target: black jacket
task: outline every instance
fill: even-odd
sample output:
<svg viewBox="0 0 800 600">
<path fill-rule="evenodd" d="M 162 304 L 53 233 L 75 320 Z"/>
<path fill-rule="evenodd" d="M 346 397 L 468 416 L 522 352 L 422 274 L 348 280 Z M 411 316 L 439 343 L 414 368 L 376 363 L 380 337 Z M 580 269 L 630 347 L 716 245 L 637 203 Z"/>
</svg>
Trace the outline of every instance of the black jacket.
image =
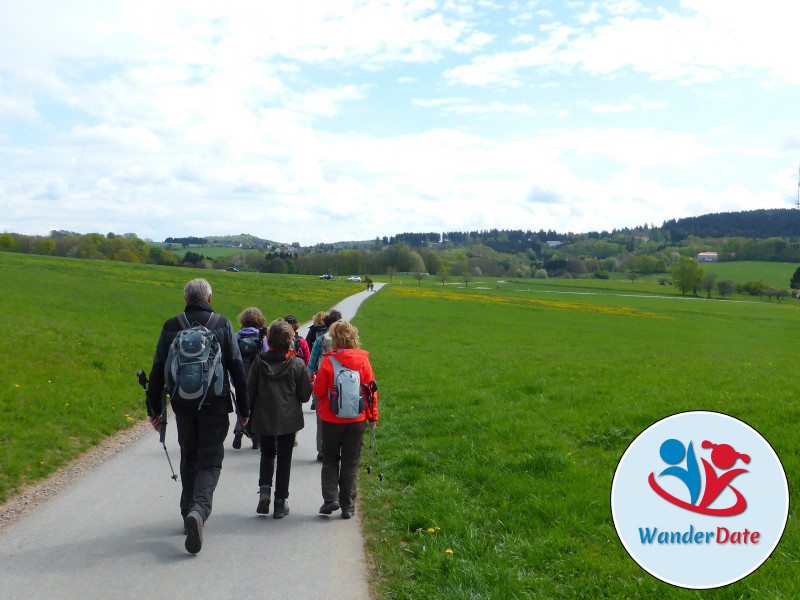
<svg viewBox="0 0 800 600">
<path fill-rule="evenodd" d="M 233 411 L 230 382 L 232 380 L 236 395 L 236 408 L 238 414 L 247 417 L 250 411 L 245 376 L 240 352 L 232 325 L 228 319 L 220 315 L 214 334 L 219 341 L 223 360 L 224 384 L 222 397 L 215 397 L 210 393 L 205 402 L 201 412 L 205 414 L 226 414 Z M 148 399 L 148 415 L 159 416 L 163 408 L 162 398 L 166 383 L 165 378 L 165 365 L 171 344 L 182 328 L 177 316 L 169 319 L 164 323 L 157 345 L 149 380 Z M 213 310 L 210 304 L 203 302 L 187 304 L 184 312 L 190 324 L 198 323 L 204 325 L 208 322 Z M 181 408 L 174 405 L 172 409 L 181 412 Z"/>
<path fill-rule="evenodd" d="M 302 359 L 292 354 L 287 357 L 285 350 L 270 350 L 260 358 L 256 358 L 252 364 L 247 379 L 252 409 L 250 421 L 247 427 L 252 434 L 276 436 L 296 432 L 304 427 L 302 404 L 310 399 L 312 389 L 310 379 Z"/>
<path fill-rule="evenodd" d="M 309 349 L 313 348 L 314 343 L 317 337 L 321 337 L 327 331 L 327 327 L 323 324 L 312 324 L 309 328 L 306 339 Z"/>
</svg>

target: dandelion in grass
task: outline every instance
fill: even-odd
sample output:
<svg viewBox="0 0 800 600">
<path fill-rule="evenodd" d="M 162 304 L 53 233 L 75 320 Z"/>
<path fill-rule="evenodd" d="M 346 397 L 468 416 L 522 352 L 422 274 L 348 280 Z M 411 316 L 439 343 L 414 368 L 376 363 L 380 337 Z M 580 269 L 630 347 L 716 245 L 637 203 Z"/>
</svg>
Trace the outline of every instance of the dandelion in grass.
<svg viewBox="0 0 800 600">
<path fill-rule="evenodd" d="M 428 528 L 427 531 L 429 533 L 434 533 L 435 531 L 435 529 L 433 528 Z"/>
<path fill-rule="evenodd" d="M 454 554 L 453 553 L 453 550 L 449 548 L 445 550 L 445 554 L 450 555 Z"/>
</svg>

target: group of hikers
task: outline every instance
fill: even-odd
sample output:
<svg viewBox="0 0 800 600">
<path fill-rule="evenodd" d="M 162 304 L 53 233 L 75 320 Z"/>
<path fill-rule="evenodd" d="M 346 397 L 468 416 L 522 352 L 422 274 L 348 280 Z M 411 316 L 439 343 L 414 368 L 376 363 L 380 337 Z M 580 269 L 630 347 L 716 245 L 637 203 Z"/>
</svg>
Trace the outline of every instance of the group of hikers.
<svg viewBox="0 0 800 600">
<path fill-rule="evenodd" d="M 179 506 L 186 536 L 185 549 L 192 554 L 200 552 L 203 542 L 203 527 L 212 511 L 212 498 L 220 476 L 231 411 L 237 411 L 233 447 L 239 450 L 244 435 L 260 450 L 258 513 L 280 519 L 289 514 L 289 484 L 292 457 L 297 432 L 304 427 L 303 404 L 310 400 L 317 417 L 317 460 L 321 462 L 321 515 L 330 515 L 340 509 L 343 520 L 354 516 L 357 491 L 357 472 L 366 428 L 375 428 L 378 417 L 377 387 L 367 351 L 359 349 L 358 330 L 335 309 L 317 314 L 305 340 L 297 334 L 299 322 L 292 314 L 268 323 L 259 308 L 246 308 L 238 317 L 240 328 L 235 334 L 231 322 L 211 309 L 212 288 L 206 279 L 189 280 L 184 289 L 185 311 L 165 322 L 158 340 L 147 392 L 147 418 L 156 431 L 161 431 L 167 397 L 175 415 L 181 454 L 180 473 L 182 488 Z"/>
</svg>

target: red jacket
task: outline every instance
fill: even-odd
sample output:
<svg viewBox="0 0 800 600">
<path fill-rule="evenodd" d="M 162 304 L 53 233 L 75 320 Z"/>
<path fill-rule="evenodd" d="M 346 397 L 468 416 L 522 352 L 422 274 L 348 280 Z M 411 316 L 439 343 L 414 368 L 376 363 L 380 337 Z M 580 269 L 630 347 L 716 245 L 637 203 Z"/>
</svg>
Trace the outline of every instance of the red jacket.
<svg viewBox="0 0 800 600">
<path fill-rule="evenodd" d="M 349 423 L 367 420 L 378 421 L 378 400 L 377 391 L 373 395 L 373 401 L 367 400 L 365 410 L 355 419 L 341 419 L 331 411 L 327 392 L 333 387 L 333 366 L 328 356 L 335 353 L 337 359 L 343 366 L 359 372 L 361 384 L 368 384 L 375 379 L 368 357 L 369 352 L 359 349 L 338 349 L 324 354 L 313 386 L 313 395 L 320 399 L 316 408 L 321 421 L 336 423 Z"/>
</svg>

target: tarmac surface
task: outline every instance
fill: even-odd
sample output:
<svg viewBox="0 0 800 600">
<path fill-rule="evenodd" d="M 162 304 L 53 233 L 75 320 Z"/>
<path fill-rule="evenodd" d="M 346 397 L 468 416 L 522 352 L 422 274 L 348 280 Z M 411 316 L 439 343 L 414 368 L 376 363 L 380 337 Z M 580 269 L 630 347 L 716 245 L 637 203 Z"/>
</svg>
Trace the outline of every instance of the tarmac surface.
<svg viewBox="0 0 800 600">
<path fill-rule="evenodd" d="M 298 446 L 294 449 L 290 486 L 290 514 L 281 520 L 256 514 L 260 454 L 245 437 L 240 450 L 232 449 L 233 414 L 220 480 L 214 496 L 213 511 L 204 528 L 203 548 L 199 554 L 189 555 L 184 548 L 183 524 L 179 512 L 180 483 L 173 481 L 157 432 L 153 431 L 91 472 L 56 497 L 0 532 L 0 596 L 3 600 L 118 599 L 241 599 L 368 600 L 368 579 L 359 514 L 349 520 L 340 519 L 340 510 L 328 517 L 318 514 L 322 501 L 320 486 L 320 463 L 316 461 L 315 435 L 316 419 L 308 404 L 304 405 L 305 428 L 298 433 Z M 350 321 L 362 302 L 383 286 L 376 283 L 374 292 L 359 292 L 334 306 Z M 176 473 L 181 458 L 173 419 L 167 431 L 167 447 Z M 308 323 L 300 329 L 304 336 Z"/>
</svg>

